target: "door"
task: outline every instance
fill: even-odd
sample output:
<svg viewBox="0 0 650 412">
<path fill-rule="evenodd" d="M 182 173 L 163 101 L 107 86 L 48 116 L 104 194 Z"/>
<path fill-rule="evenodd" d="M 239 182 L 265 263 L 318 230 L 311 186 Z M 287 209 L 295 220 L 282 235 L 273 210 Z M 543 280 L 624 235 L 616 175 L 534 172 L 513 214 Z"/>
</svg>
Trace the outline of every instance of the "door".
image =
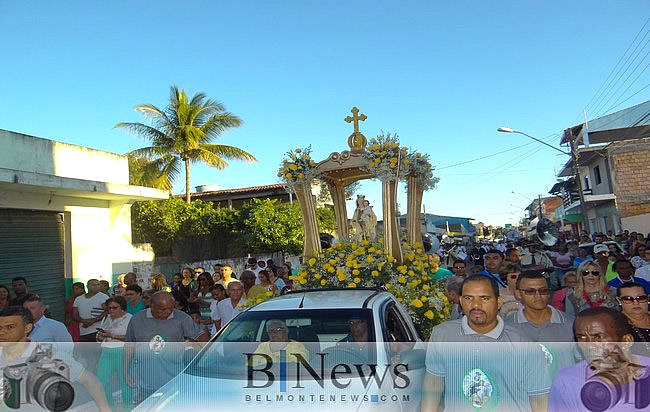
<svg viewBox="0 0 650 412">
<path fill-rule="evenodd" d="M 11 290 L 11 280 L 15 277 L 23 277 L 27 280 L 28 292 L 38 294 L 48 307 L 51 318 L 63 321 L 65 300 L 64 269 L 64 230 L 63 215 L 55 212 L 5 209 L 0 209 L 0 284 L 5 285 Z M 15 297 L 12 290 L 11 296 Z"/>
</svg>

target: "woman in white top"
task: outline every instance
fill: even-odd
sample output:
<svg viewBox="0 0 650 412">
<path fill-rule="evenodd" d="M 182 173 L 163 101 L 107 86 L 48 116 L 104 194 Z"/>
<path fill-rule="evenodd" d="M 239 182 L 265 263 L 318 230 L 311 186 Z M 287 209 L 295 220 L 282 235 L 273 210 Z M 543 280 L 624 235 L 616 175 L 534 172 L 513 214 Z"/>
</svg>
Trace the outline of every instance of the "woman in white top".
<svg viewBox="0 0 650 412">
<path fill-rule="evenodd" d="M 111 386 L 111 382 L 113 378 L 113 373 L 117 373 L 117 381 L 122 394 L 123 403 L 122 410 L 130 410 L 132 406 L 132 389 L 126 383 L 124 379 L 123 366 L 123 358 L 124 336 L 132 316 L 125 311 L 127 303 L 124 297 L 119 296 L 115 296 L 108 299 L 105 304 L 109 315 L 105 317 L 98 328 L 97 339 L 101 343 L 102 351 L 99 361 L 97 377 L 103 384 L 107 398 L 112 410 L 117 410 L 112 394 L 114 392 Z"/>
</svg>

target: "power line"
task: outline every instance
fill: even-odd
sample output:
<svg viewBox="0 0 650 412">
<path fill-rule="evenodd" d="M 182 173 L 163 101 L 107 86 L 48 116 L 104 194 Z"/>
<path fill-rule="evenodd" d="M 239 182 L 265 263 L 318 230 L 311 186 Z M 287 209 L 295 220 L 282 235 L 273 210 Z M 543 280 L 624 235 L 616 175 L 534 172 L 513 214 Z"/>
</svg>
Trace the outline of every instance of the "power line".
<svg viewBox="0 0 650 412">
<path fill-rule="evenodd" d="M 650 21 L 650 18 L 648 18 L 626 50 L 621 56 L 606 78 L 598 89 L 589 101 L 585 106 L 585 110 L 590 106 L 601 90 L 607 83 L 609 79 L 613 74 L 618 66 L 621 62 L 627 53 L 634 44 L 639 36 L 643 31 Z M 579 120 L 583 113 L 579 113 L 574 120 L 570 123 L 575 123 L 575 121 Z"/>
<path fill-rule="evenodd" d="M 649 86 L 650 86 L 650 84 L 646 84 L 643 88 L 624 100 L 619 102 L 618 100 L 611 106 L 604 111 L 603 110 L 603 114 L 605 114 L 609 113 L 612 109 L 617 107 L 621 104 L 627 101 L 634 96 Z M 621 94 L 618 99 L 620 100 L 635 83 L 648 68 L 650 65 L 646 65 L 646 66 L 629 85 Z"/>
<path fill-rule="evenodd" d="M 474 162 L 499 155 L 505 153 L 533 144 L 535 142 L 530 142 L 522 145 L 498 152 L 487 155 L 477 158 L 450 165 L 445 166 L 441 167 L 436 167 L 435 170 L 438 171 L 470 163 Z M 559 134 L 555 133 L 541 139 L 544 140 L 549 139 L 552 137 L 559 136 Z"/>
<path fill-rule="evenodd" d="M 627 81 L 634 73 L 638 68 L 645 60 L 650 53 L 650 50 L 639 62 L 625 79 L 616 89 L 612 89 L 613 93 L 605 100 L 600 103 L 597 108 L 594 108 L 593 113 L 599 113 L 595 116 L 599 116 L 603 113 L 598 111 L 598 109 L 601 109 L 606 106 L 621 88 L 625 85 Z M 639 50 L 639 52 L 634 59 L 626 69 L 619 77 L 612 87 L 619 81 L 628 70 L 631 65 L 636 61 L 636 57 L 646 48 Z M 646 45 L 650 43 L 649 40 Z M 605 99 L 606 95 L 602 98 Z"/>
</svg>

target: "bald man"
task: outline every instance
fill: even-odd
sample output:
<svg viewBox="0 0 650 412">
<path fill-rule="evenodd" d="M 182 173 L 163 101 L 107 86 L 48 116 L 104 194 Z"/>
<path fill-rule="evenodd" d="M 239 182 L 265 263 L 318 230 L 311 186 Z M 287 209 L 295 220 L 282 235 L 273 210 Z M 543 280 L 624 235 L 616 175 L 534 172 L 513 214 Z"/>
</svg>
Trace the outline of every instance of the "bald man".
<svg viewBox="0 0 650 412">
<path fill-rule="evenodd" d="M 154 294 L 151 299 L 151 305 L 149 309 L 140 311 L 133 316 L 130 322 L 124 339 L 126 343 L 123 356 L 125 379 L 128 385 L 137 388 L 136 395 L 136 401 L 141 402 L 179 373 L 184 367 L 183 356 L 185 348 L 184 341 L 189 340 L 200 342 L 207 342 L 209 338 L 208 333 L 198 326 L 189 315 L 175 308 L 175 299 L 171 293 L 161 291 Z M 136 371 L 129 371 L 132 360 L 136 360 Z M 133 376 L 131 372 L 135 372 L 136 380 Z"/>
</svg>

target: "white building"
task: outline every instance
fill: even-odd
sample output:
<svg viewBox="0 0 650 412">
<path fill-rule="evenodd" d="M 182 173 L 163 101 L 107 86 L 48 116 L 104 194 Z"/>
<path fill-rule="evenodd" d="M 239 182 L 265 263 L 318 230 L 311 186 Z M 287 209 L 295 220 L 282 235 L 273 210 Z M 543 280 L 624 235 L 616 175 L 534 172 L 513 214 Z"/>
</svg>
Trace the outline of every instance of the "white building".
<svg viewBox="0 0 650 412">
<path fill-rule="evenodd" d="M 53 317 L 62 319 L 66 292 L 73 280 L 85 282 L 91 278 L 105 279 L 112 283 L 116 275 L 132 270 L 132 262 L 153 259 L 134 249 L 131 242 L 131 228 L 130 209 L 134 201 L 169 198 L 168 192 L 150 188 L 129 185 L 128 161 L 125 156 L 21 134 L 0 129 L 0 283 L 11 287 L 11 279 L 21 275 L 28 280 L 29 291 L 40 295 L 50 307 Z"/>
</svg>

